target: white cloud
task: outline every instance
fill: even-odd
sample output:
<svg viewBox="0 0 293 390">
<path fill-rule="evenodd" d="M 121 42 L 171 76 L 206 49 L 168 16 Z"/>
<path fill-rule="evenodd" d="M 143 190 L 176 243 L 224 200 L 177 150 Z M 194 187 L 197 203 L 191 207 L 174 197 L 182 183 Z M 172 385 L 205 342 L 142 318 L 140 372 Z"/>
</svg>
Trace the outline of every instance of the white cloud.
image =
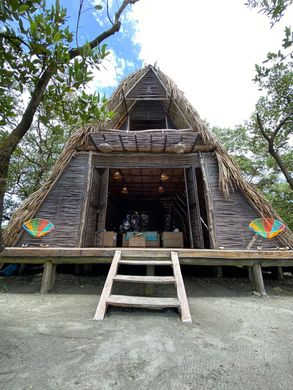
<svg viewBox="0 0 293 390">
<path fill-rule="evenodd" d="M 292 8 L 278 25 L 271 29 L 269 19 L 253 10 L 246 8 L 243 1 L 227 0 L 220 1 L 214 0 L 207 1 L 173 0 L 145 0 L 137 3 L 127 15 L 130 20 L 136 22 L 136 33 L 132 40 L 141 46 L 140 58 L 147 63 L 153 64 L 157 62 L 162 71 L 171 77 L 198 111 L 202 118 L 207 119 L 212 125 L 231 126 L 249 118 L 259 94 L 253 82 L 255 63 L 261 63 L 266 57 L 267 52 L 276 50 L 280 47 L 283 36 L 284 26 L 289 24 L 292 19 Z"/>
<path fill-rule="evenodd" d="M 115 54 L 113 50 L 109 50 L 110 54 L 103 60 L 102 64 L 99 69 L 94 69 L 92 70 L 94 77 L 92 81 L 88 84 L 87 88 L 87 92 L 101 91 L 101 89 L 111 87 L 116 87 L 123 76 L 126 65 L 126 61 L 122 58 L 118 58 Z"/>
</svg>

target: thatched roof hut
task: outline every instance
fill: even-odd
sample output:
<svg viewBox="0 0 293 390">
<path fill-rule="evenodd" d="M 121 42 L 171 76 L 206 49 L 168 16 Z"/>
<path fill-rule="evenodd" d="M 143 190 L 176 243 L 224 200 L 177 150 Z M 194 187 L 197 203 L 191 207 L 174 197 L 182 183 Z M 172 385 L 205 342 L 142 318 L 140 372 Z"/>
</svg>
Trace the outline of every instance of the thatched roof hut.
<svg viewBox="0 0 293 390">
<path fill-rule="evenodd" d="M 258 217 L 280 218 L 260 192 L 252 185 L 245 181 L 236 163 L 208 129 L 174 82 L 161 71 L 149 65 L 125 78 L 108 103 L 108 108 L 116 114 L 110 122 L 87 126 L 78 130 L 71 136 L 53 169 L 50 177 L 39 190 L 26 199 L 14 215 L 4 234 L 6 246 L 37 245 L 41 242 L 50 246 L 87 247 L 107 245 L 105 231 L 114 232 L 118 237 L 117 246 L 126 245 L 125 236 L 130 232 L 136 230 L 144 231 L 171 232 L 175 229 L 182 233 L 184 247 L 244 249 L 252 238 L 247 226 L 251 220 Z M 49 218 L 55 225 L 54 232 L 38 241 L 31 239 L 22 229 L 22 223 L 33 217 Z M 293 234 L 287 229 L 274 243 L 265 241 L 264 246 L 293 246 Z M 160 239 L 155 239 L 149 245 L 161 246 Z"/>
</svg>

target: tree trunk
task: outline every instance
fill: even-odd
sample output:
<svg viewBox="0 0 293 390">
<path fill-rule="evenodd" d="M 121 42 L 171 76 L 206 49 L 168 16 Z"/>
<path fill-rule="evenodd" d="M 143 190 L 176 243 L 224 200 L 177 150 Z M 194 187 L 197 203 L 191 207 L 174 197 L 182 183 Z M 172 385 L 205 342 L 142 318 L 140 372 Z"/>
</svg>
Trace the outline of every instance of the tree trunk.
<svg viewBox="0 0 293 390">
<path fill-rule="evenodd" d="M 269 150 L 270 155 L 272 156 L 281 170 L 285 177 L 292 190 L 293 190 L 293 179 L 290 174 L 288 170 L 280 157 L 278 153 L 274 148 L 274 147 L 270 145 Z"/>
<path fill-rule="evenodd" d="M 18 126 L 12 130 L 12 132 L 0 143 L 0 252 L 4 247 L 2 229 L 2 221 L 4 210 L 4 196 L 10 161 L 11 157 L 17 146 L 29 129 L 32 123 L 36 111 L 39 105 L 48 84 L 54 72 L 54 68 L 52 66 L 48 66 L 39 80 L 32 95 L 29 103 Z"/>
</svg>

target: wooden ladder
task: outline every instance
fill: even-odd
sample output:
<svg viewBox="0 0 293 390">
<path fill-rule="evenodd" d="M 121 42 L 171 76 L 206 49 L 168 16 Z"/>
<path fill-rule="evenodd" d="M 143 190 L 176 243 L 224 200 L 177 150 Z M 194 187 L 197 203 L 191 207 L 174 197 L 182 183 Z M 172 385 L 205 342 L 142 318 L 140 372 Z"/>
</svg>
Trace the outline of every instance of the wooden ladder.
<svg viewBox="0 0 293 390">
<path fill-rule="evenodd" d="M 121 251 L 116 250 L 105 283 L 97 308 L 94 318 L 96 320 L 103 320 L 108 306 L 109 305 L 121 307 L 151 308 L 178 308 L 181 314 L 181 320 L 184 322 L 192 322 L 190 311 L 188 303 L 177 252 L 171 252 L 171 258 L 169 261 L 145 260 L 135 259 L 137 260 L 121 260 Z M 120 295 L 111 295 L 112 286 L 114 281 L 117 282 L 123 282 L 161 284 L 175 284 L 177 289 L 177 298 L 157 297 L 147 297 Z M 120 264 L 153 266 L 156 265 L 167 265 L 173 267 L 173 276 L 149 276 L 127 275 L 121 275 L 117 274 L 118 267 Z"/>
</svg>

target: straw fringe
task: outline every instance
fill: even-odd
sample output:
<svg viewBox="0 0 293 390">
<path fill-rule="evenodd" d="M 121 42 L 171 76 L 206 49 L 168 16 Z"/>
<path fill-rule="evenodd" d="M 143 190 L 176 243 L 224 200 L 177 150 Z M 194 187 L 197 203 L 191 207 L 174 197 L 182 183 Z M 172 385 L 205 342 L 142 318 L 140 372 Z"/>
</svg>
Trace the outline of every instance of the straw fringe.
<svg viewBox="0 0 293 390">
<path fill-rule="evenodd" d="M 150 68 L 154 71 L 166 90 L 168 98 L 172 98 L 172 109 L 170 109 L 170 114 L 178 128 L 183 128 L 190 127 L 199 133 L 204 144 L 208 144 L 214 147 L 214 151 L 217 158 L 219 170 L 219 186 L 220 190 L 225 197 L 228 197 L 235 187 L 239 188 L 248 201 L 258 212 L 263 217 L 272 217 L 281 220 L 280 216 L 274 211 L 261 192 L 257 190 L 254 186 L 245 181 L 237 164 L 229 155 L 227 151 L 222 147 L 200 118 L 197 112 L 186 99 L 183 93 L 171 79 L 161 71 L 149 65 L 144 68 L 137 71 L 128 76 L 120 85 L 107 104 L 109 110 L 115 112 L 115 117 L 110 121 L 106 123 L 100 122 L 96 124 L 87 126 L 76 131 L 70 138 L 66 144 L 64 149 L 56 163 L 49 178 L 41 188 L 26 199 L 15 213 L 4 233 L 4 241 L 7 247 L 15 244 L 23 222 L 33 217 L 48 193 L 54 185 L 57 180 L 76 152 L 76 148 L 81 148 L 86 144 L 87 136 L 90 132 L 96 132 L 102 130 L 118 128 L 121 123 L 121 118 L 125 117 L 125 110 L 123 96 L 148 72 Z M 293 248 L 293 233 L 287 228 L 279 238 L 283 245 L 288 245 Z"/>
</svg>

